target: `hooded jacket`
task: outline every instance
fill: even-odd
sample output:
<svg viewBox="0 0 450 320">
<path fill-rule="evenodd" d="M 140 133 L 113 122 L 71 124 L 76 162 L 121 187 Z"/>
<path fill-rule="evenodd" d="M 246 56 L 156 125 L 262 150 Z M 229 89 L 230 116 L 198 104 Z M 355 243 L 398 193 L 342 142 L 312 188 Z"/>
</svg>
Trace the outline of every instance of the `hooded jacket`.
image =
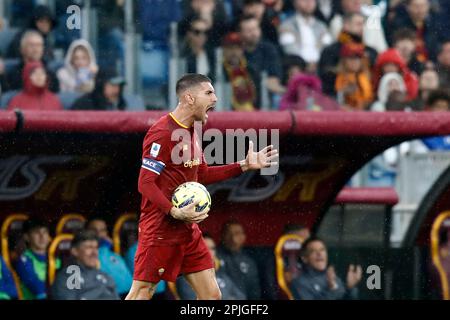
<svg viewBox="0 0 450 320">
<path fill-rule="evenodd" d="M 61 92 L 71 92 L 88 93 L 93 91 L 95 84 L 95 74 L 93 74 L 91 70 L 97 67 L 97 61 L 93 50 L 89 42 L 83 39 L 73 41 L 68 50 L 65 59 L 64 67 L 63 67 L 57 71 L 57 79 L 58 77 Z M 90 61 L 90 64 L 87 70 L 77 70 L 72 63 L 74 52 L 78 47 L 83 47 L 88 53 Z"/>
<path fill-rule="evenodd" d="M 48 75 L 47 78 L 47 84 L 41 88 L 37 87 L 32 83 L 31 78 L 32 73 L 38 68 L 44 68 L 44 65 L 40 62 L 30 62 L 25 65 L 22 76 L 23 78 L 24 87 L 22 91 L 11 100 L 7 108 L 9 110 L 16 108 L 27 110 L 62 110 L 63 107 L 59 99 L 56 95 L 49 91 L 48 86 Z"/>
<path fill-rule="evenodd" d="M 123 96 L 123 83 L 121 86 L 118 104 L 114 105 L 106 99 L 103 92 L 105 85 L 112 79 L 118 77 L 117 73 L 112 69 L 101 69 L 97 75 L 95 83 L 95 88 L 93 92 L 86 94 L 78 99 L 74 104 L 72 108 L 74 110 L 125 110 L 127 107 L 126 102 Z"/>
<path fill-rule="evenodd" d="M 390 63 L 394 64 L 399 67 L 399 71 L 403 78 L 407 90 L 408 102 L 416 98 L 418 94 L 419 86 L 419 82 L 417 77 L 414 73 L 410 71 L 405 62 L 396 49 L 389 49 L 383 53 L 378 56 L 374 69 L 373 74 L 374 87 L 377 91 L 379 86 L 381 79 L 383 75 L 382 72 L 383 66 Z"/>
<path fill-rule="evenodd" d="M 379 85 L 377 94 L 378 100 L 372 105 L 371 110 L 374 111 L 382 112 L 386 111 L 386 104 L 389 98 L 389 82 L 392 80 L 397 80 L 400 85 L 400 89 L 402 92 L 406 92 L 406 87 L 404 81 L 402 77 L 399 73 L 395 73 L 391 72 L 386 74 L 382 77 Z"/>
</svg>

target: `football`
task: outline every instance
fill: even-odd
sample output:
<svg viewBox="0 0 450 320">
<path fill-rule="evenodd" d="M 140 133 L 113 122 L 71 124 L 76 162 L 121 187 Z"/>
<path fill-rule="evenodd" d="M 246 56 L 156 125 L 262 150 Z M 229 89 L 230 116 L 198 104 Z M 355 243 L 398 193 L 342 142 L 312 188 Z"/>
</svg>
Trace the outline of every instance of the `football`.
<svg viewBox="0 0 450 320">
<path fill-rule="evenodd" d="M 195 200 L 199 200 L 199 204 L 195 208 L 196 212 L 202 212 L 211 208 L 211 198 L 209 193 L 205 186 L 197 182 L 186 182 L 177 187 L 172 196 L 172 204 L 178 208 L 182 208 L 190 204 Z"/>
</svg>

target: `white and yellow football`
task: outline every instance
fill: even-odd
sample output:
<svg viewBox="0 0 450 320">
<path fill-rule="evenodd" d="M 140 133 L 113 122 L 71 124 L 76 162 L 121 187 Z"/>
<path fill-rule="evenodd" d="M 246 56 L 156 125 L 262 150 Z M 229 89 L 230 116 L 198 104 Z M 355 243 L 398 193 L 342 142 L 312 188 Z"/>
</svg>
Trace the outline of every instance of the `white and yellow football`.
<svg viewBox="0 0 450 320">
<path fill-rule="evenodd" d="M 182 208 L 192 203 L 196 200 L 199 200 L 199 204 L 195 208 L 196 212 L 202 212 L 211 208 L 211 198 L 209 193 L 205 186 L 197 182 L 186 182 L 177 187 L 174 192 L 172 196 L 172 204 L 178 208 Z"/>
</svg>

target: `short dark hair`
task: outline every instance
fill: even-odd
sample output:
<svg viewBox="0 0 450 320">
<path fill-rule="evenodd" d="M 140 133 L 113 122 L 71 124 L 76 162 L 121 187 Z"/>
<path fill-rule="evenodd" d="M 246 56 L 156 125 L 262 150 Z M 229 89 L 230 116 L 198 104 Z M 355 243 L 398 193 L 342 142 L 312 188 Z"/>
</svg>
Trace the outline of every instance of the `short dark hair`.
<svg viewBox="0 0 450 320">
<path fill-rule="evenodd" d="M 431 92 L 427 100 L 426 101 L 426 107 L 429 108 L 433 105 L 438 101 L 440 100 L 444 100 L 448 102 L 450 107 L 450 94 L 448 90 L 439 89 Z"/>
<path fill-rule="evenodd" d="M 239 19 L 238 24 L 238 29 L 240 32 L 241 28 L 242 23 L 250 20 L 257 20 L 256 16 L 255 15 L 247 14 L 246 15 L 242 15 Z"/>
<path fill-rule="evenodd" d="M 94 231 L 88 230 L 82 230 L 75 235 L 71 243 L 71 248 L 78 248 L 83 242 L 90 241 L 97 241 L 98 243 L 98 238 L 95 233 Z"/>
<path fill-rule="evenodd" d="M 208 77 L 204 75 L 200 74 L 196 74 L 190 73 L 191 74 L 186 74 L 177 81 L 176 86 L 176 94 L 179 96 L 181 93 L 190 88 L 198 85 L 205 82 L 212 83 L 212 80 Z"/>
<path fill-rule="evenodd" d="M 308 246 L 313 242 L 322 242 L 325 246 L 325 242 L 321 238 L 314 236 L 312 236 L 303 242 L 300 254 L 302 255 L 300 256 L 305 256 L 307 253 Z"/>
<path fill-rule="evenodd" d="M 36 229 L 43 228 L 49 229 L 48 223 L 41 219 L 37 218 L 31 218 L 27 220 L 26 220 L 23 225 L 23 233 L 26 234 L 27 234 L 31 232 Z"/>
<path fill-rule="evenodd" d="M 236 220 L 229 220 L 222 225 L 221 234 L 221 239 L 223 240 L 225 235 L 228 231 L 230 227 L 230 226 L 234 225 L 238 225 L 243 226 L 241 225 L 243 224 Z"/>
<path fill-rule="evenodd" d="M 289 223 L 285 225 L 283 229 L 283 234 L 293 233 L 291 232 L 293 232 L 302 230 L 307 229 L 306 226 L 299 224 L 291 223 Z"/>
<path fill-rule="evenodd" d="M 243 2 L 243 6 L 251 5 L 256 4 L 264 4 L 262 0 L 244 0 Z"/>
<path fill-rule="evenodd" d="M 408 40 L 415 41 L 417 38 L 415 31 L 409 28 L 402 28 L 396 31 L 395 30 L 393 37 L 394 43 L 396 43 L 403 40 Z"/>
</svg>

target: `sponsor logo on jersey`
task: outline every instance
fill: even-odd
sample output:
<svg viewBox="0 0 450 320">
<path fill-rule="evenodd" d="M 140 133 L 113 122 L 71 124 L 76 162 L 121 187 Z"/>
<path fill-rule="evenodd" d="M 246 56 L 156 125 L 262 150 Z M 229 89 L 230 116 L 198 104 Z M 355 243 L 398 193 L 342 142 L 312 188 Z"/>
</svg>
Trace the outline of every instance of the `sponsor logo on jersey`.
<svg viewBox="0 0 450 320">
<path fill-rule="evenodd" d="M 157 143 L 153 143 L 150 150 L 150 155 L 154 157 L 157 157 L 158 156 L 160 151 L 161 145 Z"/>
<path fill-rule="evenodd" d="M 195 160 L 190 160 L 186 162 L 184 162 L 184 167 L 187 168 L 187 167 L 192 168 L 195 166 L 199 166 L 200 164 L 200 159 L 193 159 Z"/>
</svg>

